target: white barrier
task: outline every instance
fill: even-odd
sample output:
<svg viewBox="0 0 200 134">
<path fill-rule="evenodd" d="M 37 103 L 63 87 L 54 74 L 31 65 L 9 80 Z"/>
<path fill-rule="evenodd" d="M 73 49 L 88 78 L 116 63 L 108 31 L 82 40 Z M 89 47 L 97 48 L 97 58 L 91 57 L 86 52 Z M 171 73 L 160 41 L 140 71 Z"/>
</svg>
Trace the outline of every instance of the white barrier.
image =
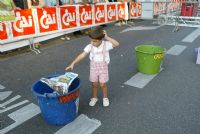
<svg viewBox="0 0 200 134">
<path fill-rule="evenodd" d="M 153 19 L 155 15 L 165 14 L 165 13 L 169 12 L 173 12 L 179 10 L 182 2 L 184 0 L 137 0 L 137 2 L 141 2 L 142 4 L 142 14 L 141 18 L 144 19 Z"/>
<path fill-rule="evenodd" d="M 78 5 L 62 6 L 58 8 L 56 7 L 49 7 L 41 9 L 16 10 L 15 13 L 16 18 L 14 22 L 0 22 L 0 52 L 4 52 L 10 50 L 22 47 L 29 45 L 34 42 L 35 43 L 50 39 L 56 37 L 69 33 L 80 30 L 88 28 L 95 26 L 113 22 L 120 20 L 131 18 L 136 18 L 141 16 L 141 7 L 142 9 L 141 3 L 130 3 L 130 17 L 128 10 L 127 3 L 114 2 L 116 3 L 102 3 L 90 5 Z"/>
</svg>

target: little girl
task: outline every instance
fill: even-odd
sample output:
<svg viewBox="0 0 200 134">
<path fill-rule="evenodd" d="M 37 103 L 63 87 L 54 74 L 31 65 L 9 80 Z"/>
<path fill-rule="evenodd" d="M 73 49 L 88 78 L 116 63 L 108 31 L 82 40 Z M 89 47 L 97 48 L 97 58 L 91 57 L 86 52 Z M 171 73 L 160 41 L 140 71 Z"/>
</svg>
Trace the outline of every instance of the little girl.
<svg viewBox="0 0 200 134">
<path fill-rule="evenodd" d="M 106 83 L 107 83 L 109 79 L 108 70 L 108 65 L 110 61 L 109 52 L 110 50 L 119 45 L 119 42 L 112 38 L 107 35 L 106 31 L 101 28 L 103 27 L 96 27 L 91 29 L 91 34 L 90 32 L 89 36 L 91 40 L 91 43 L 87 45 L 84 49 L 84 51 L 75 58 L 75 59 L 65 70 L 71 69 L 72 70 L 73 69 L 75 64 L 79 62 L 83 59 L 90 53 L 89 57 L 90 59 L 90 78 L 89 78 L 92 83 L 92 97 L 89 103 L 89 106 L 95 106 L 95 105 L 98 100 L 97 95 L 97 91 L 98 85 L 99 83 L 103 93 L 103 106 L 109 106 L 109 102 Z M 104 41 L 103 39 L 107 40 L 108 41 Z"/>
</svg>

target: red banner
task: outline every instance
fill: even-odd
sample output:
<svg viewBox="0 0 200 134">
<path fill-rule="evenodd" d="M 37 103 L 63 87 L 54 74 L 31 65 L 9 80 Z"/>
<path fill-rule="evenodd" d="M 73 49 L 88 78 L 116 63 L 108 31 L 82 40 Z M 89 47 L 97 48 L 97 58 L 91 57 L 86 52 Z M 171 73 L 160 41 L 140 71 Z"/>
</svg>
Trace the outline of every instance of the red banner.
<svg viewBox="0 0 200 134">
<path fill-rule="evenodd" d="M 73 27 L 77 27 L 76 16 L 76 7 L 74 6 L 68 6 L 66 7 L 60 7 L 60 11 L 61 25 L 62 29 L 73 28 Z"/>
<path fill-rule="evenodd" d="M 115 21 L 116 19 L 116 11 L 117 13 L 116 9 L 116 5 L 114 4 L 108 4 L 107 7 L 107 18 L 108 22 Z"/>
<path fill-rule="evenodd" d="M 8 37 L 6 29 L 6 24 L 4 22 L 0 22 L 0 36 L 1 34 L 0 39 L 3 40 L 8 39 Z"/>
<path fill-rule="evenodd" d="M 90 5 L 86 5 L 88 6 L 79 6 L 79 10 L 80 20 L 80 26 L 92 25 L 92 6 Z"/>
<path fill-rule="evenodd" d="M 20 10 L 16 10 L 15 13 L 16 18 L 14 22 L 0 23 L 0 41 L 4 39 L 4 42 L 10 42 L 17 41 L 20 39 L 36 38 L 39 36 L 54 32 L 61 32 L 58 30 L 65 30 L 70 32 L 70 28 L 75 28 L 80 29 L 84 26 L 89 26 L 93 27 L 96 24 L 102 24 L 111 22 L 124 19 L 128 16 L 125 3 L 100 3 L 102 4 L 84 5 L 78 5 L 62 6 L 58 8 L 56 7 L 39 8 L 35 9 Z M 131 13 L 131 11 L 129 11 L 132 16 L 136 17 L 141 16 L 141 3 L 130 3 L 130 10 L 133 9 Z M 58 25 L 58 21 L 59 23 L 61 25 Z"/>
<path fill-rule="evenodd" d="M 152 3 L 154 4 L 154 15 L 161 14 L 165 13 L 166 11 L 166 3 L 162 2 L 156 2 Z M 171 4 L 170 2 L 168 6 Z M 173 8 L 173 7 L 172 6 L 172 8 Z"/>
<path fill-rule="evenodd" d="M 16 21 L 12 22 L 12 26 L 13 36 L 16 37 L 20 36 L 27 35 L 35 34 L 35 22 L 33 18 L 32 10 L 30 9 L 26 9 L 28 10 L 16 10 L 15 13 L 15 20 Z"/>
<path fill-rule="evenodd" d="M 126 19 L 125 18 L 125 4 L 123 2 L 122 4 L 118 4 L 118 20 Z"/>
<path fill-rule="evenodd" d="M 129 10 L 130 17 L 137 17 L 137 10 L 138 12 L 137 7 L 137 3 L 135 2 L 130 2 L 130 9 L 129 7 L 130 11 Z"/>
<path fill-rule="evenodd" d="M 104 23 L 105 21 L 105 9 L 104 5 L 96 5 L 95 8 L 95 24 Z"/>
<path fill-rule="evenodd" d="M 39 27 L 41 33 L 53 31 L 58 30 L 57 17 L 56 13 L 57 15 L 56 8 L 54 7 L 48 7 L 50 8 L 37 9 L 37 15 L 38 19 Z"/>
</svg>

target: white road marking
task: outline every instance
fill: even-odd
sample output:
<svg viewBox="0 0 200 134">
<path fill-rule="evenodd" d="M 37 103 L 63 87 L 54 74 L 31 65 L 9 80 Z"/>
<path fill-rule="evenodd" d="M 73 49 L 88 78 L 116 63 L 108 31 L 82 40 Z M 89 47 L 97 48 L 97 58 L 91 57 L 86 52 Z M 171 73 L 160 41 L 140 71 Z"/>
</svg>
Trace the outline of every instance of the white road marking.
<svg viewBox="0 0 200 134">
<path fill-rule="evenodd" d="M 136 74 L 123 84 L 127 85 L 139 88 L 144 88 L 152 79 L 158 75 L 159 74 L 150 75 L 144 74 L 139 72 Z M 161 71 L 163 70 L 162 68 Z"/>
<path fill-rule="evenodd" d="M 20 125 L 26 121 L 32 118 L 40 113 L 40 110 L 38 106 L 32 103 L 28 105 L 27 105 L 16 111 L 8 115 L 9 117 L 15 121 L 14 123 L 6 127 L 1 130 L 0 129 L 1 134 L 4 134 L 8 132 L 16 127 Z"/>
<path fill-rule="evenodd" d="M 68 124 L 56 132 L 55 134 L 90 134 L 96 130 L 101 124 L 101 122 L 95 119 L 91 119 L 86 116 L 87 115 L 82 114 L 81 115 L 77 117 L 74 121 Z"/>
<path fill-rule="evenodd" d="M 0 84 L 0 90 L 1 90 L 6 88 L 4 86 Z"/>
<path fill-rule="evenodd" d="M 174 46 L 170 48 L 167 52 L 167 54 L 174 55 L 179 55 L 188 47 L 186 46 L 178 45 L 174 45 Z"/>
<path fill-rule="evenodd" d="M 192 42 L 197 38 L 198 38 L 199 35 L 200 37 L 200 28 L 199 28 L 195 30 L 181 41 L 183 42 L 187 42 L 191 43 Z"/>
<path fill-rule="evenodd" d="M 0 110 L 0 113 L 2 113 L 12 109 L 19 106 L 29 102 L 28 100 L 24 100 L 24 101 L 18 103 L 8 107 L 2 110 Z"/>
<path fill-rule="evenodd" d="M 0 92 L 0 99 L 1 101 L 5 99 L 12 94 L 12 91 L 3 91 L 5 92 Z"/>
<path fill-rule="evenodd" d="M 16 100 L 22 96 L 18 95 L 5 102 L 1 104 L 0 105 L 1 108 L 5 108 L 6 105 Z"/>
<path fill-rule="evenodd" d="M 132 27 L 126 29 L 119 33 L 129 32 L 127 31 L 132 31 L 145 30 L 154 30 L 159 28 L 162 26 L 139 26 L 135 27 L 136 26 Z"/>
</svg>

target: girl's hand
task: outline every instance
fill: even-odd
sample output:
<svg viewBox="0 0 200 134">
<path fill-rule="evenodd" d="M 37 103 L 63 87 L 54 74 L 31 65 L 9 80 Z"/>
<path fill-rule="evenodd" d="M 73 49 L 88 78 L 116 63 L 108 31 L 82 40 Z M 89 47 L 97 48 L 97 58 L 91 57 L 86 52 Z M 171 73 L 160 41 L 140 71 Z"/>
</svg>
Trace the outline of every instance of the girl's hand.
<svg viewBox="0 0 200 134">
<path fill-rule="evenodd" d="M 106 40 L 108 36 L 106 30 L 103 30 L 103 34 L 105 35 L 104 37 Z"/>
<path fill-rule="evenodd" d="M 65 68 L 65 70 L 69 70 L 69 69 L 73 70 L 74 66 L 74 64 L 71 64 L 71 65 Z"/>
<path fill-rule="evenodd" d="M 15 7 L 14 10 L 21 10 L 21 8 L 19 7 Z"/>
</svg>

